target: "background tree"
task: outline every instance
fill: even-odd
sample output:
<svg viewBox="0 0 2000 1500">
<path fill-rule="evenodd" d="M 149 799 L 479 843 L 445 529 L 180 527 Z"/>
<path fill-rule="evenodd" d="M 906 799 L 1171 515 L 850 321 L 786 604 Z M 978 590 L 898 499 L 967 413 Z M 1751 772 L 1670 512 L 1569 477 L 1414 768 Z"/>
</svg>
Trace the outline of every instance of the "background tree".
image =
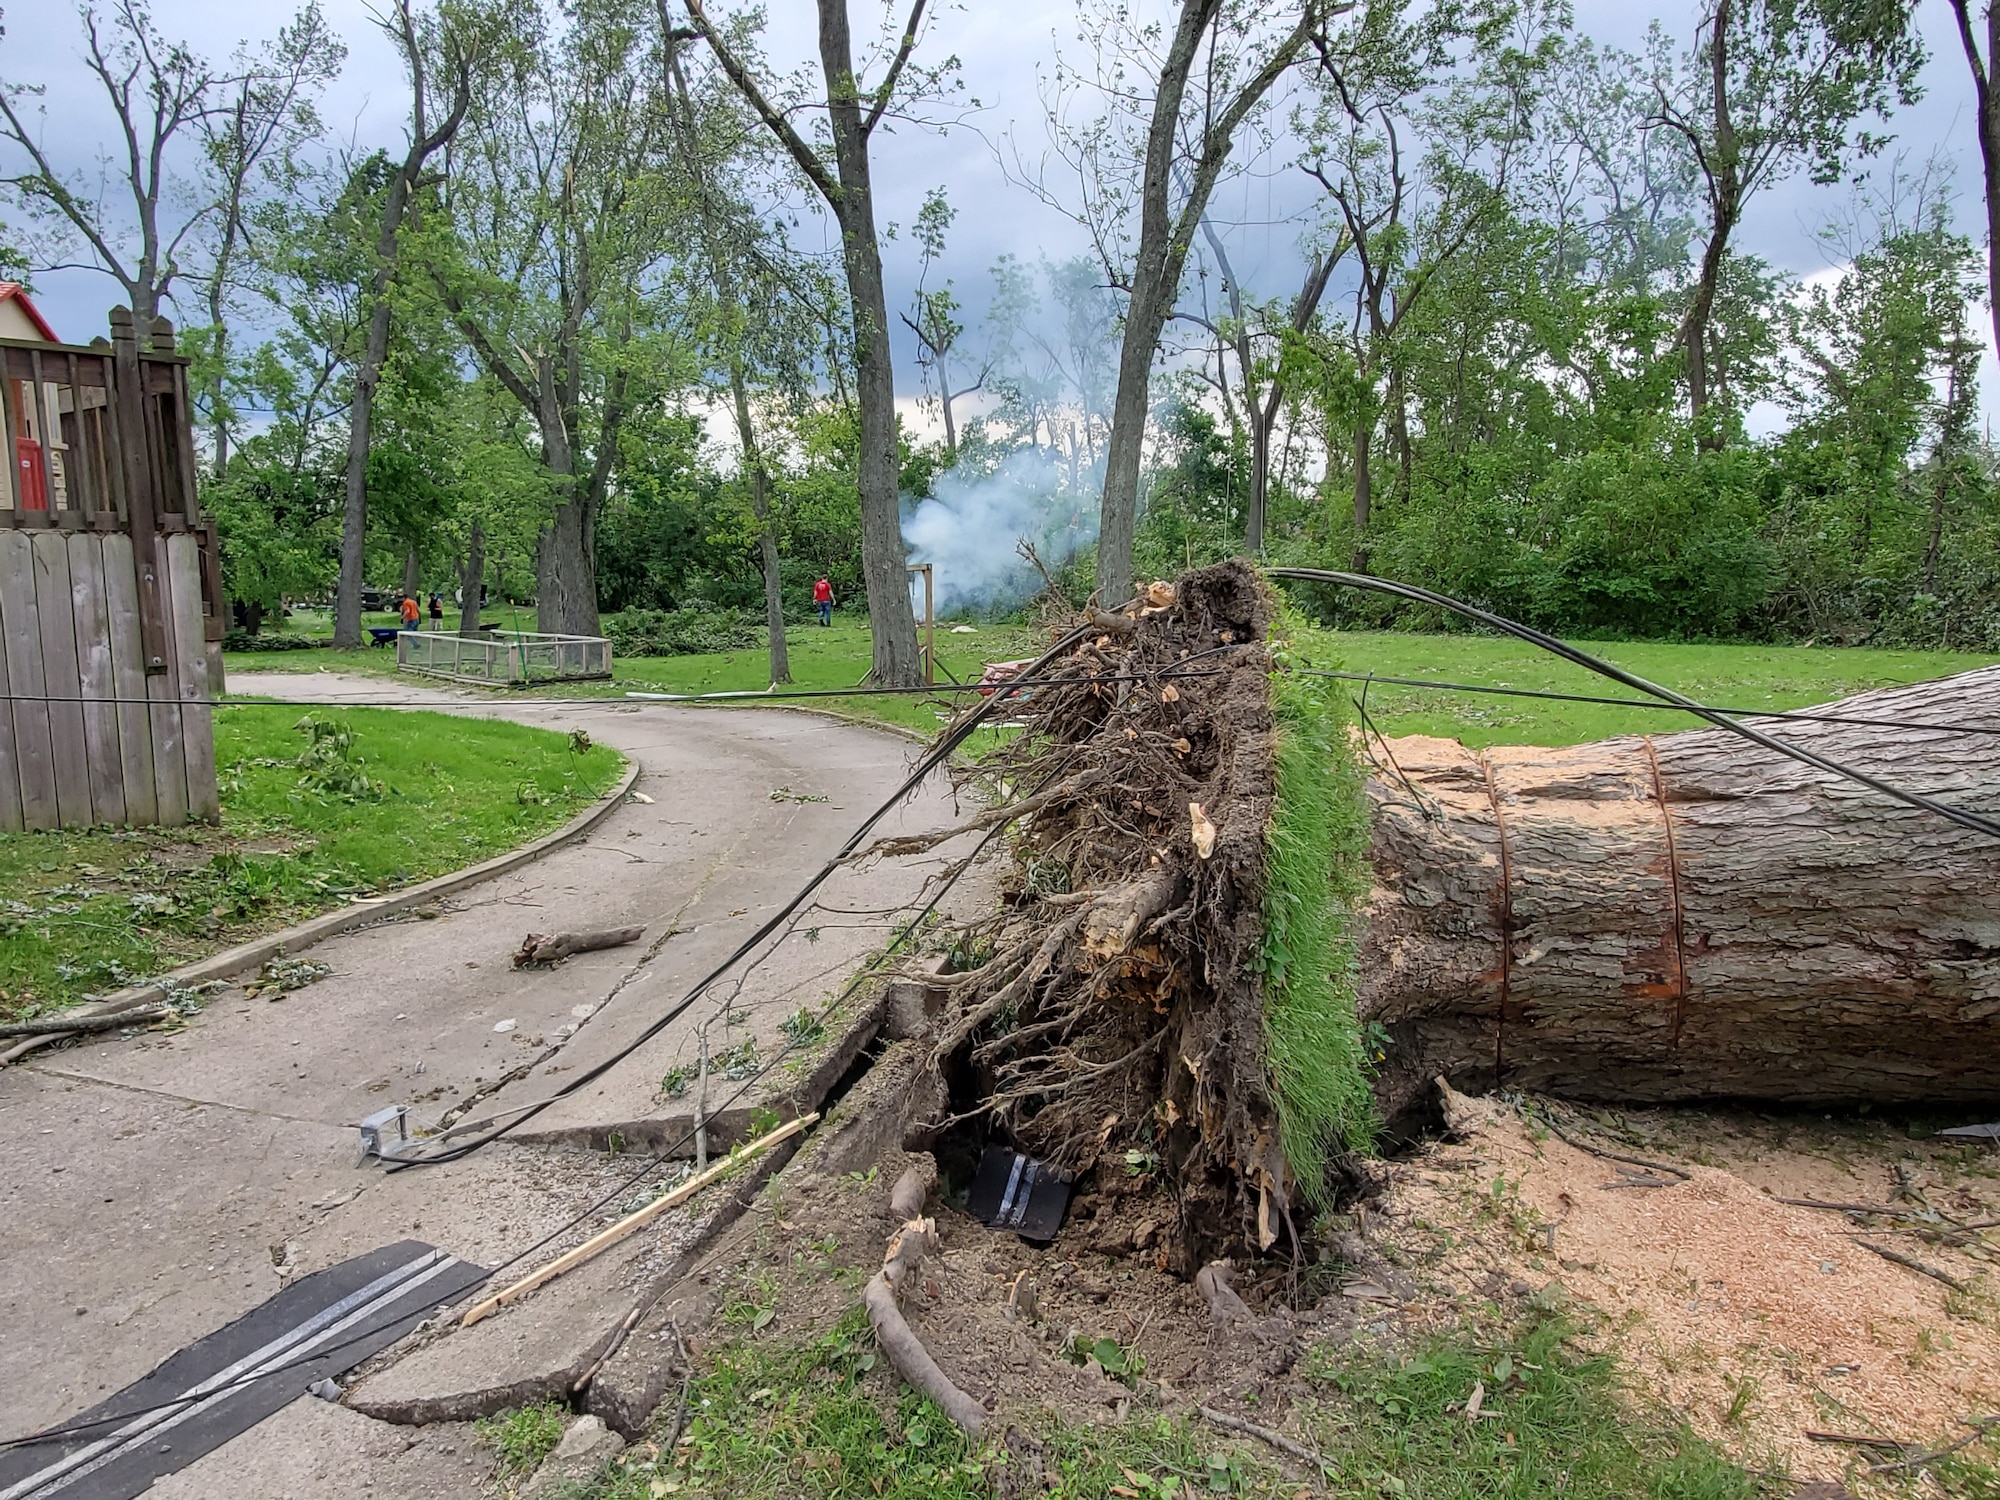
<svg viewBox="0 0 2000 1500">
<path fill-rule="evenodd" d="M 1996 343 L 2000 348 L 2000 93 L 1996 93 L 1990 73 L 1995 59 L 2000 57 L 2000 9 L 1990 0 L 1984 4 L 1985 42 L 1984 56 L 1974 27 L 1972 0 L 1950 0 L 1975 91 L 1975 120 L 1981 152 L 1988 241 L 1988 302 Z"/>
<path fill-rule="evenodd" d="M 874 644 L 873 676 L 884 686 L 916 686 L 921 670 L 901 529 L 893 360 L 873 199 L 870 139 L 891 107 L 937 87 L 955 62 L 908 73 L 925 22 L 926 0 L 914 0 L 899 34 L 891 42 L 878 82 L 865 86 L 855 68 L 847 0 L 818 0 L 818 35 L 825 115 L 835 158 L 831 165 L 799 132 L 752 71 L 747 52 L 713 23 L 702 0 L 687 0 L 693 25 L 761 120 L 826 203 L 840 226 L 855 351 L 855 401 L 858 418 L 862 559 Z"/>
<path fill-rule="evenodd" d="M 1685 356 L 1689 409 L 1697 423 L 1705 423 L 1710 403 L 1710 325 L 1732 237 L 1754 193 L 1803 169 L 1817 182 L 1832 182 L 1852 158 L 1878 150 L 1883 141 L 1855 127 L 1864 115 L 1884 116 L 1894 104 L 1913 102 L 1924 50 L 1906 0 L 1710 0 L 1702 25 L 1704 40 L 1688 55 L 1678 77 L 1658 77 L 1656 125 L 1680 135 L 1697 164 L 1706 199 L 1706 236 L 1700 266 L 1678 337 Z M 1720 431 L 1705 425 L 1700 439 L 1707 447 L 1720 445 Z"/>
<path fill-rule="evenodd" d="M 1193 237 L 1245 125 L 1329 15 L 1347 13 L 1353 5 L 1314 0 L 1281 10 L 1274 25 L 1264 24 L 1270 9 L 1228 0 L 1179 0 L 1163 51 L 1152 29 L 1123 6 L 1104 5 L 1087 13 L 1085 36 L 1096 60 L 1090 93 L 1114 101 L 1110 113 L 1080 123 L 1067 118 L 1071 103 L 1086 86 L 1080 75 L 1068 74 L 1050 110 L 1051 139 L 1080 186 L 1080 197 L 1066 207 L 1090 232 L 1109 279 L 1127 293 L 1103 479 L 1096 566 L 1099 598 L 1109 607 L 1129 598 L 1151 375 L 1163 330 L 1175 307 Z M 1065 198 L 1034 179 L 1046 198 L 1063 207 Z M 1151 100 L 1141 124 L 1139 101 Z"/>
<path fill-rule="evenodd" d="M 43 93 L 43 85 L 10 82 L 0 87 L 0 136 L 26 160 L 23 166 L 3 181 L 38 237 L 37 250 L 53 269 L 69 268 L 67 253 L 81 240 L 84 266 L 106 273 L 120 284 L 144 344 L 172 286 L 182 273 L 181 251 L 200 227 L 203 212 L 182 213 L 176 142 L 198 129 L 217 106 L 218 93 L 230 82 L 190 49 L 161 35 L 137 0 L 118 0 L 106 14 L 87 4 L 79 13 L 85 40 L 85 62 L 112 112 L 122 157 L 117 163 L 119 189 L 129 201 L 129 218 L 117 207 L 118 195 L 102 196 L 82 173 L 63 173 L 53 163 L 27 102 Z"/>
<path fill-rule="evenodd" d="M 183 332 L 188 351 L 196 354 L 197 380 L 211 428 L 212 462 L 217 474 L 226 469 L 235 415 L 227 395 L 231 301 L 241 279 L 239 259 L 254 226 L 255 195 L 260 186 L 279 194 L 295 191 L 304 179 L 298 153 L 322 133 L 315 106 L 316 95 L 339 74 L 347 50 L 330 31 L 316 3 L 311 3 L 258 52 L 238 55 L 236 72 L 201 125 L 214 209 L 208 262 L 201 276 L 208 326 Z"/>
<path fill-rule="evenodd" d="M 381 193 L 372 273 L 368 282 L 368 329 L 354 369 L 344 483 L 340 568 L 336 599 L 334 640 L 340 646 L 361 644 L 361 595 L 365 574 L 369 468 L 375 398 L 389 350 L 392 310 L 391 289 L 399 268 L 405 221 L 415 195 L 424 188 L 427 163 L 455 137 L 471 105 L 474 89 L 473 66 L 483 41 L 475 16 L 444 8 L 420 20 L 408 0 L 402 0 L 384 28 L 401 55 L 410 86 L 410 122 L 407 148 Z M 441 66 L 448 81 L 450 102 L 440 119 L 435 117 L 429 92 L 433 65 Z"/>
<path fill-rule="evenodd" d="M 620 431 L 645 368 L 672 365 L 640 347 L 659 328 L 652 296 L 679 209 L 665 175 L 663 154 L 670 125 L 650 23 L 614 5 L 580 7 L 560 34 L 531 33 L 507 85 L 483 103 L 455 160 L 433 262 L 443 302 L 481 365 L 532 420 L 553 506 L 537 547 L 537 621 L 546 633 L 599 634 L 594 527 L 620 454 Z"/>
</svg>

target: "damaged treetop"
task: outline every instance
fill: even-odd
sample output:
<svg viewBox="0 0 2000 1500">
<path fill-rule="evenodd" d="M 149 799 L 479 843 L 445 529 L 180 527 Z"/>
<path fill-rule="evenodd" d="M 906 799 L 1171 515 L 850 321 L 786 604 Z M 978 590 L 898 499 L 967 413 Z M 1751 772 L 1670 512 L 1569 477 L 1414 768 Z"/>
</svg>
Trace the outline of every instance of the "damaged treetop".
<svg viewBox="0 0 2000 1500">
<path fill-rule="evenodd" d="M 1359 775 L 1359 738 L 1340 725 L 1320 740 L 1314 788 L 1285 775 L 1289 690 L 1276 601 L 1251 566 L 1235 561 L 1189 574 L 1114 613 L 1091 612 L 1086 636 L 1040 675 L 1094 680 L 1084 687 L 1038 689 L 1010 706 L 1025 732 L 964 776 L 985 785 L 993 805 L 957 829 L 1012 830 L 1014 861 L 999 911 L 961 936 L 935 1059 L 957 1101 L 1045 1162 L 1076 1171 L 1116 1151 L 1159 1165 L 1179 1200 L 1166 1260 L 1183 1274 L 1234 1245 L 1273 1246 L 1301 1206 L 1325 1201 L 1329 1164 L 1368 1133 L 1333 1117 L 1344 1085 L 1393 1123 L 1424 1107 L 1435 1076 L 1472 1091 L 1502 1085 L 1609 1101 L 1752 1097 L 1801 1103 L 2000 1100 L 2000 842 L 1716 730 L 1619 739 L 1563 750 L 1499 749 L 1476 754 L 1442 739 L 1388 741 L 1381 776 Z M 2000 764 L 1990 735 L 1766 719 L 1762 726 L 1836 761 L 1986 813 L 2000 810 Z M 1858 714 L 1902 723 L 2000 723 L 2000 667 L 1849 701 Z M 1291 803 L 1325 792 L 1351 801 L 1355 838 L 1322 840 L 1309 888 L 1273 872 L 1299 841 Z M 1292 960 L 1308 961 L 1320 1000 L 1282 1020 L 1278 1010 Z M 1296 943 L 1299 901 L 1320 905 L 1335 942 L 1310 952 Z M 943 842 L 944 834 L 875 846 L 894 853 Z"/>
</svg>

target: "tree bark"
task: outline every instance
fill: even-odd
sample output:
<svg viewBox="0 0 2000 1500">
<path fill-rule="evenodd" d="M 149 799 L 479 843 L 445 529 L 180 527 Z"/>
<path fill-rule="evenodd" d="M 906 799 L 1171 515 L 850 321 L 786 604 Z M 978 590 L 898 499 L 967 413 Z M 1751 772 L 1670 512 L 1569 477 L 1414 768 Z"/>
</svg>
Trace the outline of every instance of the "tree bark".
<svg viewBox="0 0 2000 1500">
<path fill-rule="evenodd" d="M 392 317 L 387 294 L 396 272 L 401 228 L 414 190 L 430 157 L 454 139 L 471 102 L 470 58 L 462 54 L 455 57 L 456 75 L 452 109 L 434 131 L 427 128 L 426 79 L 423 50 L 407 0 L 397 9 L 398 35 L 412 82 L 411 144 L 385 195 L 368 295 L 370 310 L 367 338 L 355 374 L 345 475 L 339 574 L 336 592 L 334 645 L 356 647 L 361 643 L 361 596 L 365 571 L 366 470 L 372 435 L 373 403 L 387 356 Z"/>
<path fill-rule="evenodd" d="M 1390 1118 L 1416 1107 L 1437 1075 L 1470 1092 L 1503 1085 L 1583 1098 L 1642 1101 L 1740 1097 L 1803 1104 L 1986 1103 L 2000 1099 L 2000 843 L 1714 730 L 1615 739 L 1566 749 L 1498 748 L 1475 754 L 1453 741 L 1417 737 L 1390 744 L 1406 784 L 1372 780 L 1374 888 L 1359 953 L 1359 1015 L 1391 1036 L 1378 1089 Z M 2000 811 L 2000 765 L 1991 736 L 1911 728 L 1764 719 L 1761 727 L 1831 758 L 1985 813 Z M 2000 723 L 2000 667 L 1846 700 L 1839 712 L 1909 724 Z"/>
<path fill-rule="evenodd" d="M 1975 92 L 1975 120 L 1981 151 L 1988 231 L 1988 261 L 1990 309 L 1996 344 L 2000 348 L 2000 94 L 1995 93 L 1989 71 L 1996 56 L 2000 56 L 2000 7 L 1988 0 L 1986 11 L 1986 51 L 1982 58 L 1972 25 L 1969 0 L 1950 0 L 1973 79 Z"/>
<path fill-rule="evenodd" d="M 862 525 L 862 565 L 872 633 L 874 678 L 881 686 L 919 686 L 923 677 L 901 528 L 893 365 L 881 260 L 873 211 L 869 134 L 853 69 L 847 0 L 818 0 L 819 38 L 839 185 L 835 211 L 843 232 L 843 262 L 848 286 L 856 351 L 856 403 L 859 419 L 859 485 Z"/>
<path fill-rule="evenodd" d="M 485 541 L 481 524 L 476 518 L 470 526 L 465 557 L 460 570 L 461 612 L 459 631 L 461 636 L 472 638 L 479 634 L 480 595 L 483 584 L 485 556 Z"/>
</svg>

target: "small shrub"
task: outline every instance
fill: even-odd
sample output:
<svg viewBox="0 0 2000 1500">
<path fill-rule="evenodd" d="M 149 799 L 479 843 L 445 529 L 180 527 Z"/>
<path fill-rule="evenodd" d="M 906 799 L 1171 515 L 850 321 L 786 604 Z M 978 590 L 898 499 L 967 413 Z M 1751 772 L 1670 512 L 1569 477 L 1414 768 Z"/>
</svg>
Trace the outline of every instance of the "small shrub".
<svg viewBox="0 0 2000 1500">
<path fill-rule="evenodd" d="M 764 631 L 761 613 L 693 604 L 671 611 L 639 609 L 627 611 L 604 627 L 616 657 L 656 657 L 717 652 L 763 645 Z"/>
<path fill-rule="evenodd" d="M 379 798 L 384 790 L 381 784 L 366 775 L 362 758 L 356 753 L 356 734 L 344 720 L 319 719 L 309 714 L 298 721 L 295 728 L 309 740 L 296 762 L 301 773 L 297 785 L 303 790 L 336 796 L 351 802 Z"/>
</svg>

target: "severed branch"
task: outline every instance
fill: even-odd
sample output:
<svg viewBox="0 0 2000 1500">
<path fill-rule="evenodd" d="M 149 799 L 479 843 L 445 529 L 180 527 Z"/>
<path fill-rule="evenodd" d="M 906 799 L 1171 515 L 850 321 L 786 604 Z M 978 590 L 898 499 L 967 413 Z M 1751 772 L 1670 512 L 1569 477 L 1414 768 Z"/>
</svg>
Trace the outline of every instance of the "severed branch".
<svg viewBox="0 0 2000 1500">
<path fill-rule="evenodd" d="M 1075 797 L 1107 779 L 1112 773 L 1109 767 L 1098 767 L 1083 772 L 1039 793 L 989 809 L 948 828 L 881 839 L 847 857 L 844 863 L 855 863 L 876 856 L 901 856 L 924 852 L 971 832 L 997 829 L 1058 802 Z"/>
<path fill-rule="evenodd" d="M 1894 1461 L 1871 1465 L 1868 1472 L 1872 1474 L 1882 1474 L 1901 1471 L 1914 1472 L 1955 1454 L 1990 1435 L 1996 1425 L 2000 1425 L 2000 1416 L 1967 1420 L 1974 1430 L 1966 1437 L 1948 1446 Z"/>
<path fill-rule="evenodd" d="M 91 1033 L 144 1024 L 164 1018 L 174 1013 L 172 1005 L 160 1001 L 97 1015 L 43 1017 L 22 1021 L 0 1023 L 0 1038 L 61 1035 L 76 1033 Z"/>
<path fill-rule="evenodd" d="M 863 1301 L 878 1341 L 897 1373 L 914 1389 L 936 1402 L 963 1431 L 976 1436 L 982 1429 L 987 1415 L 983 1407 L 948 1377 L 908 1325 L 897 1300 L 897 1292 L 919 1266 L 926 1250 L 937 1248 L 934 1219 L 911 1218 L 891 1237 L 885 1250 L 882 1267 L 863 1289 Z"/>
<path fill-rule="evenodd" d="M 1934 1279 L 1955 1290 L 1965 1291 L 1966 1283 L 1953 1275 L 1925 1262 L 1866 1240 L 1857 1239 L 1855 1243 L 1884 1259 Z"/>
<path fill-rule="evenodd" d="M 1215 1426 L 1224 1430 L 1255 1438 L 1317 1469 L 1325 1468 L 1325 1460 L 1310 1448 L 1267 1427 L 1235 1417 L 1205 1406 L 1196 1408 L 1202 1417 Z"/>
<path fill-rule="evenodd" d="M 512 958 L 515 968 L 551 965 L 574 954 L 625 945 L 638 941 L 645 931 L 644 925 L 590 932 L 569 932 L 547 935 L 528 934 Z"/>
</svg>

